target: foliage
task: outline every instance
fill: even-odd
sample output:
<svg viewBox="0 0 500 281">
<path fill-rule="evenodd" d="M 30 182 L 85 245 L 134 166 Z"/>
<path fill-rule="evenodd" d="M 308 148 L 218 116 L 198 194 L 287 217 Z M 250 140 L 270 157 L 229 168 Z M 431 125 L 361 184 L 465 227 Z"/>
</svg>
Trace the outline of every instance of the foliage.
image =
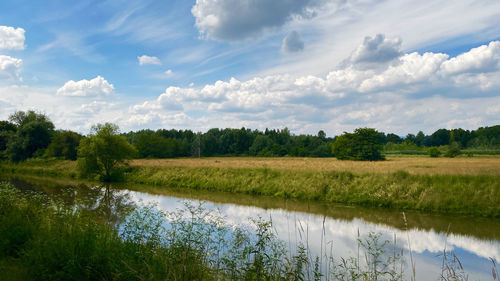
<svg viewBox="0 0 500 281">
<path fill-rule="evenodd" d="M 52 138 L 52 140 L 45 153 L 46 156 L 50 157 L 54 157 L 69 160 L 77 160 L 77 150 L 82 137 L 80 134 L 70 131 L 57 131 Z"/>
<path fill-rule="evenodd" d="M 359 160 L 372 161 L 383 160 L 384 158 L 381 152 L 383 147 L 378 137 L 378 133 L 375 129 L 367 128 L 359 128 L 354 131 L 354 133 L 346 133 L 336 138 L 336 139 L 332 146 L 332 151 L 336 158 L 342 160 Z"/>
<path fill-rule="evenodd" d="M 449 145 L 447 150 L 444 156 L 447 157 L 453 158 L 461 154 L 461 152 L 459 144 L 456 142 L 454 142 Z"/>
<path fill-rule="evenodd" d="M 137 152 L 133 146 L 129 144 L 123 136 L 118 135 L 119 129 L 117 125 L 106 123 L 104 124 L 98 124 L 92 127 L 91 132 L 87 137 L 81 140 L 78 150 L 78 168 L 82 176 L 98 176 L 99 179 L 105 181 L 115 180 L 119 175 L 120 167 L 124 165 L 126 160 L 134 157 Z"/>
<path fill-rule="evenodd" d="M 10 160 L 16 162 L 23 161 L 31 157 L 43 155 L 43 150 L 49 145 L 54 131 L 54 125 L 48 118 L 46 115 L 32 111 L 22 112 L 24 111 L 17 111 L 8 118 L 12 123 L 16 125 L 16 133 L 10 137 L 7 146 L 7 150 L 6 152 Z"/>
<path fill-rule="evenodd" d="M 441 152 L 438 147 L 432 147 L 428 149 L 428 155 L 431 157 L 435 158 L 440 156 Z"/>
<path fill-rule="evenodd" d="M 177 144 L 175 140 L 170 138 L 166 138 L 159 136 L 155 134 L 140 134 L 134 145 L 137 149 L 140 158 L 169 158 L 176 157 L 177 148 Z"/>
</svg>

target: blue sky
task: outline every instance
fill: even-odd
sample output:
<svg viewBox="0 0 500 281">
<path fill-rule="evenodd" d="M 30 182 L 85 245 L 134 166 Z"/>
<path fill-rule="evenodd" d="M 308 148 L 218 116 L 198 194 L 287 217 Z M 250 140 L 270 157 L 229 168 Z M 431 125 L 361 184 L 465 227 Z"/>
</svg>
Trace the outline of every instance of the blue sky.
<svg viewBox="0 0 500 281">
<path fill-rule="evenodd" d="M 107 121 L 117 123 L 124 130 L 147 128 L 174 128 L 204 131 L 212 127 L 289 128 L 295 133 L 315 133 L 322 128 L 330 136 L 364 126 L 404 135 L 422 130 L 428 133 L 439 128 L 469 128 L 500 124 L 500 1 L 403 1 L 255 0 L 139 1 L 79 1 L 75 4 L 67 1 L 7 1 L 0 2 L 0 118 L 5 119 L 16 110 L 36 109 L 49 115 L 57 127 L 86 133 L 92 124 Z"/>
</svg>

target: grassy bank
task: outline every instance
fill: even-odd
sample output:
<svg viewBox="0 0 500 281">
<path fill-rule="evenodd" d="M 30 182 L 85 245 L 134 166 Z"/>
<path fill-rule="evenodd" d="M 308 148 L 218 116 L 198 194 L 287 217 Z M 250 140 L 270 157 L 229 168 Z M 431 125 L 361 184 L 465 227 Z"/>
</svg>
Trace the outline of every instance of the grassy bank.
<svg viewBox="0 0 500 281">
<path fill-rule="evenodd" d="M 358 246 L 367 254 L 367 261 L 353 258 L 341 259 L 345 262 L 334 262 L 333 256 L 312 257 L 307 247 L 300 242 L 295 253 L 285 250 L 284 243 L 275 237 L 271 222 L 258 219 L 252 220 L 255 227 L 250 230 L 244 227 L 227 225 L 221 222 L 221 218 L 198 206 L 186 205 L 185 209 L 172 213 L 163 213 L 152 207 L 136 207 L 130 210 L 124 222 L 117 225 L 98 219 L 88 206 L 68 205 L 46 196 L 32 193 L 23 193 L 6 183 L 0 183 L 0 280 L 321 280 L 399 280 L 403 280 L 403 258 L 390 252 L 392 246 L 381 240 L 379 234 L 370 233 L 366 239 L 358 242 Z"/>
<path fill-rule="evenodd" d="M 228 163 L 224 163 L 224 158 L 212 159 L 202 159 L 198 162 L 194 159 L 164 160 L 141 160 L 133 161 L 124 178 L 129 183 L 147 184 L 161 188 L 175 188 L 227 192 L 303 199 L 400 209 L 410 209 L 423 211 L 492 217 L 500 217 L 500 176 L 496 165 L 500 163 L 497 158 L 473 159 L 438 159 L 434 162 L 414 157 L 412 158 L 394 158 L 389 161 L 376 163 L 364 163 L 349 161 L 331 164 L 318 165 L 302 164 L 308 161 L 317 161 L 304 158 L 296 158 L 281 160 L 290 162 L 288 169 L 283 163 L 275 168 L 248 168 L 248 161 L 273 161 L 269 160 L 238 158 L 228 158 Z M 0 171 L 47 176 L 73 177 L 77 175 L 74 162 L 54 161 L 44 162 L 30 161 L 19 165 L 0 165 Z M 405 163 L 409 170 L 395 170 L 396 163 Z M 350 165 L 352 171 L 342 168 L 328 168 L 337 165 Z M 456 173 L 441 173 L 451 169 L 454 163 Z M 471 168 L 468 175 L 464 169 L 467 165 L 462 163 L 469 163 Z M 432 170 L 432 172 L 414 172 L 410 169 Z M 365 172 L 355 172 L 355 163 Z M 422 168 L 413 168 L 419 162 Z M 425 168 L 433 165 L 438 168 Z"/>
</svg>

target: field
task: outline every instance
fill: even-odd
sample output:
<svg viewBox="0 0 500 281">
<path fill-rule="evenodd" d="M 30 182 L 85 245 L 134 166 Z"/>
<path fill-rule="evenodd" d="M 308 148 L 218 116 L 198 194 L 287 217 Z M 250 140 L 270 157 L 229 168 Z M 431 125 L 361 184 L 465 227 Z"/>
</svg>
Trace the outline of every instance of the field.
<svg viewBox="0 0 500 281">
<path fill-rule="evenodd" d="M 133 160 L 125 171 L 123 179 L 128 184 L 144 184 L 160 189 L 196 190 L 271 196 L 278 197 L 389 208 L 400 210 L 415 210 L 430 212 L 493 217 L 500 217 L 500 158 L 492 157 L 480 157 L 468 158 L 388 157 L 387 161 L 373 162 L 338 161 L 334 159 L 314 158 L 246 158 L 206 158 L 147 160 Z M 55 160 L 31 160 L 20 164 L 0 163 L 0 172 L 12 174 L 45 176 L 76 179 L 78 175 L 75 162 Z"/>
<path fill-rule="evenodd" d="M 291 157 L 275 158 L 241 157 L 194 158 L 172 159 L 142 159 L 130 161 L 132 166 L 141 167 L 153 167 L 158 168 L 177 167 L 200 168 L 264 168 L 276 170 L 315 171 L 338 171 L 349 172 L 357 174 L 372 173 L 393 173 L 399 171 L 405 171 L 411 174 L 420 174 L 479 175 L 500 175 L 500 157 L 476 157 L 440 158 L 420 157 L 416 156 L 410 157 L 389 156 L 386 161 L 372 162 L 348 161 L 341 161 L 334 158 L 303 158 Z"/>
</svg>

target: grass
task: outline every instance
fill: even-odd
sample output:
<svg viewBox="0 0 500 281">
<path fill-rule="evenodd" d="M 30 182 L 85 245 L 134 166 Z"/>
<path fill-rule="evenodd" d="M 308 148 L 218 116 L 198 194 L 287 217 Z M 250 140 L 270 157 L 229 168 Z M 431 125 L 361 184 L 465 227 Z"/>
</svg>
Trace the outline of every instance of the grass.
<svg viewBox="0 0 500 281">
<path fill-rule="evenodd" d="M 0 183 L 0 270 L 1 280 L 321 280 L 344 280 L 345 272 L 342 264 L 333 263 L 333 257 L 327 259 L 330 266 L 321 272 L 320 257 L 311 258 L 306 247 L 300 244 L 296 253 L 287 252 L 282 242 L 275 237 L 271 222 L 256 218 L 253 222 L 255 229 L 251 230 L 237 226 L 224 225 L 219 217 L 201 207 L 187 204 L 185 208 L 174 213 L 162 213 L 152 206 L 138 207 L 129 213 L 125 222 L 114 227 L 83 212 L 76 206 L 67 206 L 46 196 L 22 193 L 6 183 Z M 390 280 L 402 280 L 402 273 L 387 271 L 388 266 L 402 264 L 400 258 L 394 259 L 389 255 L 384 255 L 387 245 L 378 241 L 378 236 L 372 233 L 368 240 L 359 242 L 370 257 L 365 265 L 355 261 L 356 274 L 360 276 L 349 280 L 379 280 L 393 274 L 399 278 Z"/>
<path fill-rule="evenodd" d="M 338 160 L 334 158 L 306 158 L 292 157 L 272 158 L 250 157 L 225 157 L 203 158 L 161 159 L 140 159 L 131 161 L 131 166 L 136 167 L 143 167 L 166 168 L 175 167 L 198 168 L 265 168 L 275 170 L 310 171 L 333 171 L 350 172 L 356 174 L 375 173 L 380 174 L 393 173 L 399 171 L 405 171 L 412 174 L 442 174 L 465 175 L 495 175 L 500 176 L 500 157 L 468 157 L 446 158 L 432 158 L 425 156 L 388 156 L 387 161 L 371 162 L 366 162 L 343 160 Z"/>
<path fill-rule="evenodd" d="M 62 203 L 45 195 L 33 193 L 23 193 L 6 183 L 0 183 L 0 280 L 254 280 L 362 280 L 366 281 L 381 280 L 415 280 L 415 272 L 403 273 L 415 266 L 411 251 L 405 254 L 394 241 L 382 240 L 380 234 L 369 232 L 366 238 L 357 237 L 357 253 L 350 257 L 335 257 L 332 248 L 333 243 L 327 243 L 321 238 L 322 255 L 314 257 L 308 247 L 308 236 L 302 225 L 295 230 L 301 238 L 294 251 L 285 249 L 284 242 L 277 239 L 271 222 L 258 218 L 252 220 L 253 228 L 224 224 L 223 218 L 199 205 L 186 204 L 184 208 L 171 213 L 164 213 L 151 206 L 137 206 L 129 211 L 124 221 L 118 225 L 110 224 L 82 210 L 82 206 Z M 443 250 L 442 275 L 436 280 L 469 280 L 456 254 Z M 493 280 L 498 273 L 495 261 L 491 259 Z M 409 254 L 410 260 L 404 259 Z"/>
<path fill-rule="evenodd" d="M 340 161 L 333 159 L 305 158 L 217 158 L 150 160 L 133 160 L 125 176 L 126 181 L 131 184 L 144 184 L 162 188 L 172 188 L 274 196 L 282 198 L 292 198 L 408 210 L 491 217 L 500 217 L 500 158 L 479 157 L 475 158 L 441 158 L 433 159 L 426 157 L 388 157 L 388 161 L 374 162 Z M 6 164 L 0 165 L 0 171 L 5 173 L 26 174 L 57 177 L 76 177 L 75 163 L 70 161 L 53 161 L 32 160 L 18 165 Z"/>
</svg>

